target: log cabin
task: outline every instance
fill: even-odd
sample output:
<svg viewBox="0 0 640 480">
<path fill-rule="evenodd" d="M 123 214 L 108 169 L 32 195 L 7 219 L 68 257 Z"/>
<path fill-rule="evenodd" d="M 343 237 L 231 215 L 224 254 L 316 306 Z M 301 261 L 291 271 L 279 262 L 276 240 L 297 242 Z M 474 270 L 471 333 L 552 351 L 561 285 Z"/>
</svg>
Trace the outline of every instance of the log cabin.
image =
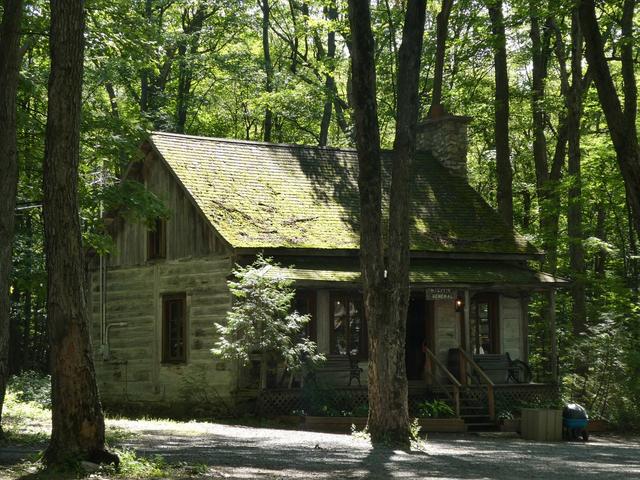
<svg viewBox="0 0 640 480">
<path fill-rule="evenodd" d="M 330 358 L 353 356 L 363 371 L 361 386 L 347 384 L 348 372 L 335 372 L 324 381 L 366 399 L 367 329 L 362 303 L 358 260 L 359 232 L 358 162 L 355 150 L 220 139 L 157 132 L 150 135 L 141 148 L 141 159 L 131 164 L 124 178 L 140 181 L 168 206 L 171 218 L 157 220 L 155 228 L 119 218 L 113 226 L 114 252 L 92 263 L 90 297 L 98 383 L 104 404 L 178 409 L 195 403 L 235 402 L 236 395 L 261 396 L 259 403 L 267 413 L 297 405 L 296 389 L 272 381 L 267 391 L 252 390 L 251 369 L 213 357 L 210 351 L 216 338 L 215 322 L 223 322 L 231 303 L 227 282 L 235 263 L 246 264 L 262 253 L 279 263 L 264 273 L 293 279 L 297 293 L 295 309 L 312 316 L 309 332 L 319 349 Z M 554 384 L 516 383 L 493 377 L 481 366 L 486 358 L 528 361 L 528 321 L 531 294 L 542 292 L 548 299 L 550 332 L 554 332 L 554 291 L 567 282 L 531 267 L 544 254 L 511 228 L 467 182 L 467 117 L 447 115 L 420 123 L 418 130 L 418 149 L 413 164 L 411 204 L 411 299 L 407 321 L 406 366 L 411 387 L 418 396 L 439 390 L 462 416 L 472 397 L 486 406 L 486 417 L 494 421 L 500 392 L 513 401 L 552 394 Z M 390 152 L 384 153 L 384 195 L 389 189 Z M 554 335 L 550 340 L 552 374 L 557 370 Z"/>
</svg>

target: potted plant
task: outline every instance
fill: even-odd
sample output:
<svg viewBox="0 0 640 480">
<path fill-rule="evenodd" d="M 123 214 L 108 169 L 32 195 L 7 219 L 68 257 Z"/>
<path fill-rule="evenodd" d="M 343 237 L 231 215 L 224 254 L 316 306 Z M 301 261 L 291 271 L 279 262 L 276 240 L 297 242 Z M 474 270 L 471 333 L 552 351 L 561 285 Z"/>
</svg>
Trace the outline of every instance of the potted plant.
<svg viewBox="0 0 640 480">
<path fill-rule="evenodd" d="M 496 416 L 498 420 L 499 425 L 502 432 L 520 432 L 520 418 L 515 416 L 514 412 L 510 410 L 503 410 L 498 412 Z"/>
</svg>

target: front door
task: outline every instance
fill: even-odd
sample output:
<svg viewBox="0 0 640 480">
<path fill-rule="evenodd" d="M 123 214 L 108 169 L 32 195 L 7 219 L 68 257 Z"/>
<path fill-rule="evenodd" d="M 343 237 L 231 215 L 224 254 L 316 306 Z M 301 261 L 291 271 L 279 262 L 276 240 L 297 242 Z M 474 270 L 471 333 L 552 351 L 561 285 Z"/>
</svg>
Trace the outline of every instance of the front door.
<svg viewBox="0 0 640 480">
<path fill-rule="evenodd" d="M 405 355 L 407 375 L 408 380 L 420 380 L 423 378 L 425 359 L 425 354 L 423 351 L 423 344 L 433 350 L 433 337 L 432 333 L 433 329 L 432 321 L 430 322 L 430 314 L 429 304 L 432 302 L 427 302 L 425 298 L 424 292 L 417 292 L 411 295 L 408 310 L 407 318 L 406 341 L 406 351 Z"/>
</svg>

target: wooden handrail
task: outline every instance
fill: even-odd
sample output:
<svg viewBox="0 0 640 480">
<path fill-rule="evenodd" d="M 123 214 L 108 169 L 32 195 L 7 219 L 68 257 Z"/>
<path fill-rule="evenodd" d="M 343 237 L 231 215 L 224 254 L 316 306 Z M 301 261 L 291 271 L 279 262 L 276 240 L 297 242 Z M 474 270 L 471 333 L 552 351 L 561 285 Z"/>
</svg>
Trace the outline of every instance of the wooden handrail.
<svg viewBox="0 0 640 480">
<path fill-rule="evenodd" d="M 425 347 L 425 352 L 427 356 L 427 373 L 443 390 L 454 403 L 455 407 L 455 413 L 458 418 L 460 415 L 460 391 L 461 383 L 455 377 L 437 357 L 429 348 Z M 438 369 L 444 372 L 447 377 L 451 382 L 453 386 L 453 398 L 433 373 L 431 367 L 431 362 L 433 361 Z"/>
<path fill-rule="evenodd" d="M 451 382 L 453 384 L 459 387 L 462 385 L 459 381 L 446 367 L 429 348 L 425 348 L 425 352 L 435 363 L 441 371 L 443 371 L 448 378 Z"/>
<path fill-rule="evenodd" d="M 488 404 L 489 416 L 492 421 L 495 421 L 495 402 L 494 383 L 488 376 L 475 362 L 471 356 L 462 348 L 458 348 L 460 355 L 472 368 L 474 370 L 478 373 L 479 377 L 483 380 L 487 387 L 487 400 Z"/>
</svg>

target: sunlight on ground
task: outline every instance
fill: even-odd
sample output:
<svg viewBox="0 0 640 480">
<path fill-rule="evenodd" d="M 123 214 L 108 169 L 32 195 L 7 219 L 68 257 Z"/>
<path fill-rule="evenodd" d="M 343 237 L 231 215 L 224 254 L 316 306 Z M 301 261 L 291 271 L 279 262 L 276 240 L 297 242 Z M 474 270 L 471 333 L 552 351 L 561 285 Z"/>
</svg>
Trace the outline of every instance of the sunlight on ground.
<svg viewBox="0 0 640 480">
<path fill-rule="evenodd" d="M 529 478 L 575 480 L 597 480 L 640 476 L 640 447 L 636 439 L 619 437 L 596 437 L 589 443 L 554 443 L 532 442 L 499 434 L 431 435 L 415 444 L 411 452 L 372 447 L 362 435 L 339 435 L 198 421 L 182 422 L 154 418 L 132 419 L 121 417 L 106 419 L 107 441 L 110 449 L 119 455 L 123 466 L 118 473 L 111 467 L 103 467 L 87 476 L 79 471 L 60 475 L 42 474 L 38 453 L 46 447 L 50 429 L 50 410 L 35 402 L 18 402 L 14 394 L 10 391 L 6 398 L 5 423 L 8 438 L 0 444 L 0 479 L 12 479 L 27 475 L 29 479 L 60 479 L 89 478 L 93 480 L 158 478 L 177 479 L 318 479 L 363 478 L 381 480 L 390 478 L 491 479 Z"/>
</svg>

